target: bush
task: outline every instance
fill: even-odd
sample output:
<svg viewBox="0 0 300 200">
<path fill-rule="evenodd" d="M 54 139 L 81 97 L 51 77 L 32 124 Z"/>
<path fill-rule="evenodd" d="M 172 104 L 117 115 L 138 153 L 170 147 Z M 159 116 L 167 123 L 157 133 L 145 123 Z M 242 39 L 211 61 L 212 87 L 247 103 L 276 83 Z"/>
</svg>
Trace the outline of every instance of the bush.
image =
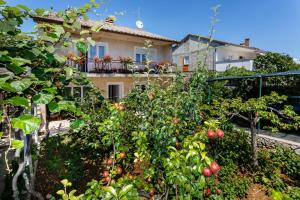
<svg viewBox="0 0 300 200">
<path fill-rule="evenodd" d="M 223 195 L 225 199 L 233 199 L 240 198 L 244 197 L 247 192 L 249 188 L 251 183 L 251 179 L 245 175 L 242 175 L 239 171 L 238 166 L 232 162 L 228 161 L 226 165 L 223 165 L 222 169 L 219 174 L 220 186 L 223 192 Z"/>
</svg>

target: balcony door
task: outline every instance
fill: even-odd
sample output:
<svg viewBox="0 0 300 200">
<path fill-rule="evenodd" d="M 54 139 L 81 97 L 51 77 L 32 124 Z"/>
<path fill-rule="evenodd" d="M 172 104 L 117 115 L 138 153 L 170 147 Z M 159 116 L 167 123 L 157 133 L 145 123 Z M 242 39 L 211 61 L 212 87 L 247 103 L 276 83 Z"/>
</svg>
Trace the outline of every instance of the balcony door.
<svg viewBox="0 0 300 200">
<path fill-rule="evenodd" d="M 97 43 L 94 46 L 90 45 L 88 53 L 88 71 L 94 70 L 95 66 L 93 60 L 96 56 L 100 58 L 100 59 L 104 58 L 104 56 L 108 54 L 108 44 L 106 43 Z"/>
<path fill-rule="evenodd" d="M 151 62 L 152 61 L 156 62 L 157 60 L 157 49 L 152 48 L 148 49 L 146 49 L 143 47 L 135 47 L 134 50 L 134 54 L 135 62 L 139 63 L 143 63 L 146 62 L 147 58 L 147 55 L 149 56 L 148 58 Z"/>
</svg>

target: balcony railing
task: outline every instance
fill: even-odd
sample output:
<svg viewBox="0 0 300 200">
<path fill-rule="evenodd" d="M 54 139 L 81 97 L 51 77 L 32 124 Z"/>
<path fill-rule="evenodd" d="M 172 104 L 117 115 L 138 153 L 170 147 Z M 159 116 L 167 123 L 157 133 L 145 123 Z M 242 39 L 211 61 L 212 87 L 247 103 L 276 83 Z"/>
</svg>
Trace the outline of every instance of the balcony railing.
<svg viewBox="0 0 300 200">
<path fill-rule="evenodd" d="M 239 60 L 231 60 L 221 61 L 217 61 L 215 65 L 216 71 L 225 71 L 230 68 L 233 67 L 244 67 L 249 70 L 253 70 L 254 68 L 254 64 L 253 66 L 254 60 L 248 59 L 241 59 Z"/>
<path fill-rule="evenodd" d="M 154 62 L 153 62 L 147 66 L 146 63 L 142 62 L 135 62 L 128 64 L 123 63 L 119 60 L 113 60 L 110 62 L 103 62 L 96 63 L 92 60 L 88 60 L 88 62 L 84 61 L 82 62 L 78 62 L 70 61 L 71 60 L 67 61 L 69 65 L 75 66 L 78 70 L 82 72 L 93 73 L 101 73 L 110 74 L 115 73 L 122 74 L 143 73 L 148 72 L 152 74 L 158 74 L 162 72 L 167 73 L 171 73 L 175 72 L 175 67 L 169 66 L 160 65 Z"/>
</svg>

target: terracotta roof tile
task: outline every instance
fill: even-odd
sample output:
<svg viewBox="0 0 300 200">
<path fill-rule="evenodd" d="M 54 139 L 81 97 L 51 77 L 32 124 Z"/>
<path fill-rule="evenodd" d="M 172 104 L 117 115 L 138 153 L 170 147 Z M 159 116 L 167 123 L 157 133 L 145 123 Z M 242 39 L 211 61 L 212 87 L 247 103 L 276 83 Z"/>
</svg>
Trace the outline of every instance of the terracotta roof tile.
<svg viewBox="0 0 300 200">
<path fill-rule="evenodd" d="M 174 43 L 178 43 L 178 41 L 172 39 L 156 34 L 142 30 L 138 29 L 121 26 L 113 24 L 103 24 L 103 26 L 100 30 L 112 32 L 137 36 L 143 37 L 151 39 L 155 39 L 165 41 Z M 39 21 L 50 21 L 58 23 L 62 23 L 63 21 L 63 19 L 55 16 L 55 14 L 49 14 L 51 15 L 41 17 L 39 16 L 34 17 L 34 20 Z M 82 26 L 89 27 L 89 28 L 102 23 L 99 21 L 89 20 L 85 21 L 81 20 L 81 22 Z"/>
</svg>

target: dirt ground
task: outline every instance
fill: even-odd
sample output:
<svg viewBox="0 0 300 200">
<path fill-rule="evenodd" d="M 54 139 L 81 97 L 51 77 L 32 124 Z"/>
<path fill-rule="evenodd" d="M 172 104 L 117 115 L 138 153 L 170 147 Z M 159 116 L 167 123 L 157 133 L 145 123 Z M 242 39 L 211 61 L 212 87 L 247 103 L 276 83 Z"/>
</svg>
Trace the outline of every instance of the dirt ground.
<svg viewBox="0 0 300 200">
<path fill-rule="evenodd" d="M 246 197 L 241 200 L 272 200 L 272 198 L 267 196 L 265 188 L 261 185 L 257 184 L 253 184 L 249 189 L 247 196 L 248 197 Z"/>
</svg>

